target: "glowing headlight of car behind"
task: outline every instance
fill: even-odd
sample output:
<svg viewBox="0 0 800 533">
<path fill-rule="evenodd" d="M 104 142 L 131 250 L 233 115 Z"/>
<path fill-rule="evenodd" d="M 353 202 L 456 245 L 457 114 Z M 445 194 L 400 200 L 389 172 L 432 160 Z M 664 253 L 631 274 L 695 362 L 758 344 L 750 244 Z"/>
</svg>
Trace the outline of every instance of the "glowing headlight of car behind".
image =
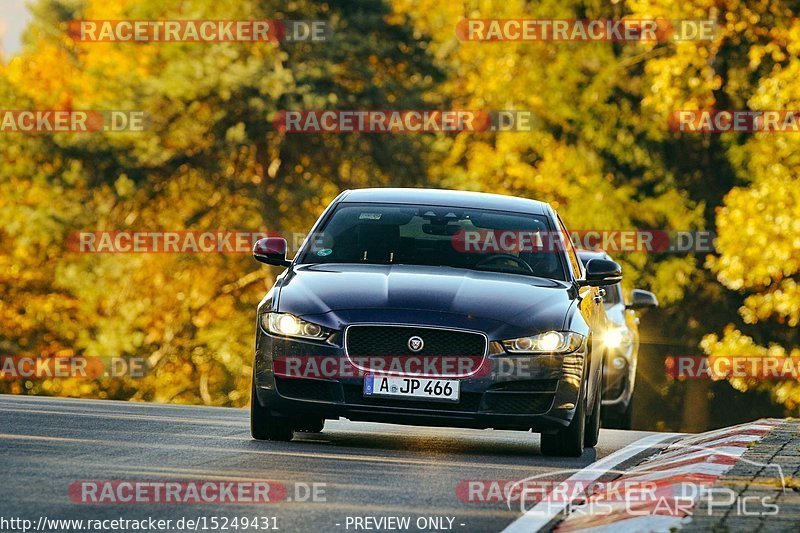
<svg viewBox="0 0 800 533">
<path fill-rule="evenodd" d="M 309 339 L 322 340 L 326 339 L 330 333 L 330 331 L 318 325 L 306 321 L 287 313 L 265 313 L 262 317 L 262 324 L 265 330 L 275 335 Z"/>
<path fill-rule="evenodd" d="M 564 353 L 568 353 L 574 351 L 580 347 L 583 341 L 583 336 L 573 332 L 565 332 L 549 331 L 534 336 L 524 337 L 503 341 L 502 344 L 509 353 L 518 354 Z"/>
<path fill-rule="evenodd" d="M 602 341 L 605 346 L 612 349 L 616 349 L 627 345 L 631 342 L 629 331 L 625 328 L 611 328 L 602 333 Z"/>
</svg>

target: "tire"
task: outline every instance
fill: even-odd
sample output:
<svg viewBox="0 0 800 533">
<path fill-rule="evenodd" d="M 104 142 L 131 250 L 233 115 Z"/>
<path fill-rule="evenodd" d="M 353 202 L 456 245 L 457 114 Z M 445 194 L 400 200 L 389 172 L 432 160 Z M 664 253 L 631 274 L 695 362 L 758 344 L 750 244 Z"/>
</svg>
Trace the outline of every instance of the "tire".
<svg viewBox="0 0 800 533">
<path fill-rule="evenodd" d="M 574 416 L 570 424 L 566 428 L 560 429 L 556 434 L 541 434 L 541 454 L 547 456 L 556 456 L 579 457 L 582 455 L 585 436 L 585 426 L 586 422 L 585 405 L 585 396 L 582 396 L 578 403 Z"/>
<path fill-rule="evenodd" d="M 321 418 L 312 418 L 305 418 L 298 420 L 295 424 L 295 431 L 307 433 L 318 433 L 322 431 L 324 427 L 325 423 L 325 419 Z"/>
<path fill-rule="evenodd" d="M 602 393 L 602 388 L 599 382 L 596 388 L 595 398 L 591 414 L 587 417 L 584 438 L 584 446 L 591 448 L 598 443 L 601 419 Z"/>
<path fill-rule="evenodd" d="M 251 434 L 254 439 L 258 440 L 281 441 L 290 441 L 293 437 L 293 429 L 289 419 L 275 416 L 266 408 L 261 405 L 256 394 L 255 385 L 255 380 L 253 380 L 250 405 L 251 405 L 250 419 L 251 425 Z"/>
</svg>

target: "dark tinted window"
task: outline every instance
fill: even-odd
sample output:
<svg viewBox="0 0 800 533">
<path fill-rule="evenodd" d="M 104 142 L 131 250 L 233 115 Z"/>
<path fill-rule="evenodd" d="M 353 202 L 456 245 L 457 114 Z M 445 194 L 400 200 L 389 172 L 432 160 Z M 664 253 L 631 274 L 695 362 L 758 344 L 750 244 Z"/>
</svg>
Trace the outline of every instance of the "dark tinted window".
<svg viewBox="0 0 800 533">
<path fill-rule="evenodd" d="M 530 275 L 562 280 L 566 279 L 558 251 L 537 247 L 551 231 L 546 217 L 533 215 L 454 207 L 383 204 L 348 204 L 340 204 L 317 235 L 310 236 L 298 259 L 298 263 L 363 263 L 433 265 Z"/>
</svg>

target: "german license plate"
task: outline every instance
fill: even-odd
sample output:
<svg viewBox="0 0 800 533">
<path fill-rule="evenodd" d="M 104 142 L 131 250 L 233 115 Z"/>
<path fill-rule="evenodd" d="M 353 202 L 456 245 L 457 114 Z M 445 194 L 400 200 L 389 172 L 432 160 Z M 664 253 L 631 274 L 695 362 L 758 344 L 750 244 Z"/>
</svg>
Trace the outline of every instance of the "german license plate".
<svg viewBox="0 0 800 533">
<path fill-rule="evenodd" d="M 452 401 L 458 401 L 460 381 L 430 378 L 416 378 L 396 376 L 386 376 L 366 375 L 364 382 L 364 396 L 373 396 L 396 397 L 414 399 L 428 399 Z"/>
</svg>

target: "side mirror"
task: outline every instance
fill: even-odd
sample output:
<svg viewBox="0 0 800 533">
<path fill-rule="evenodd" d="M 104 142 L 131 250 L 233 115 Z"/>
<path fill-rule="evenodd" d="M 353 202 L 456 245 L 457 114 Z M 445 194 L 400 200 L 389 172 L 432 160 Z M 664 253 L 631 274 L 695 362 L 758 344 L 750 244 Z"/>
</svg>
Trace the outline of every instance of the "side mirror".
<svg viewBox="0 0 800 533">
<path fill-rule="evenodd" d="M 287 242 L 284 238 L 276 237 L 261 238 L 256 242 L 253 248 L 253 255 L 256 260 L 263 263 L 271 265 L 288 267 L 292 263 L 286 259 Z"/>
<path fill-rule="evenodd" d="M 626 308 L 631 309 L 636 309 L 653 308 L 658 307 L 659 304 L 656 296 L 652 292 L 635 288 L 632 292 L 632 299 L 630 304 L 626 305 Z"/>
<path fill-rule="evenodd" d="M 588 261 L 585 268 L 585 279 L 578 281 L 579 286 L 599 286 L 612 285 L 622 280 L 622 270 L 620 265 L 613 261 L 605 259 L 595 258 Z"/>
</svg>

